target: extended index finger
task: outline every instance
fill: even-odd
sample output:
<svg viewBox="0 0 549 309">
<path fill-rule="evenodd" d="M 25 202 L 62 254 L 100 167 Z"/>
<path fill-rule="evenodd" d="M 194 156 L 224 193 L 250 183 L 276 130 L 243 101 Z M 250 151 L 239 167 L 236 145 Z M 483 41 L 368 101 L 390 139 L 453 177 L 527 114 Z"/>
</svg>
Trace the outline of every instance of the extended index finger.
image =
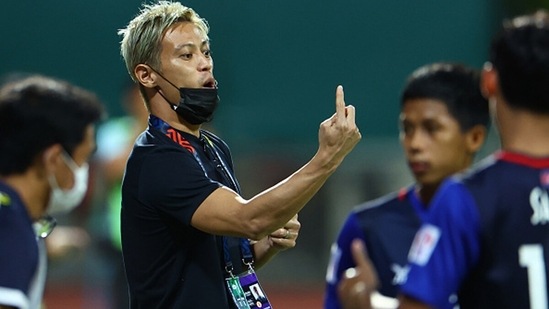
<svg viewBox="0 0 549 309">
<path fill-rule="evenodd" d="M 344 94 L 343 87 L 342 85 L 338 85 L 336 91 L 336 116 L 339 120 L 343 120 L 345 118 L 346 114 L 345 107 Z"/>
</svg>

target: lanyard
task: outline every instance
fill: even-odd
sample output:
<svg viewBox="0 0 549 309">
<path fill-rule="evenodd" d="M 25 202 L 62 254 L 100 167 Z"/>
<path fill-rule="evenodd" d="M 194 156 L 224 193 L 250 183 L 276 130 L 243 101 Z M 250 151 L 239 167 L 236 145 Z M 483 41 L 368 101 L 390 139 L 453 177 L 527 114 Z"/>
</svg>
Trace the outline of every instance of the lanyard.
<svg viewBox="0 0 549 309">
<path fill-rule="evenodd" d="M 168 123 L 153 115 L 149 115 L 149 122 L 150 126 L 160 131 L 177 144 L 189 151 L 198 163 L 203 171 L 206 177 L 213 179 L 207 175 L 207 171 L 202 161 L 197 152 L 188 140 L 183 137 L 180 132 L 173 128 Z M 224 179 L 228 183 L 231 188 L 240 194 L 240 188 L 234 177 L 229 171 L 228 167 L 220 155 L 214 144 L 205 132 L 201 131 L 202 142 L 204 143 L 204 151 L 211 156 L 211 160 L 215 163 L 216 167 Z M 233 266 L 229 249 L 231 244 L 234 244 L 238 239 L 242 260 L 244 264 L 251 268 L 253 263 L 253 256 L 250 249 L 250 245 L 248 240 L 244 238 L 227 237 L 223 236 L 223 246 L 225 265 L 225 270 L 232 276 Z"/>
<path fill-rule="evenodd" d="M 205 145 L 205 152 L 210 152 L 213 156 L 216 166 L 221 172 L 226 179 L 231 185 L 234 190 L 240 194 L 240 189 L 239 185 L 232 174 L 229 171 L 228 167 L 225 162 L 220 155 L 216 147 L 208 136 L 206 132 L 201 132 L 201 136 L 203 137 L 203 141 Z M 208 150 L 214 150 L 213 151 Z"/>
</svg>

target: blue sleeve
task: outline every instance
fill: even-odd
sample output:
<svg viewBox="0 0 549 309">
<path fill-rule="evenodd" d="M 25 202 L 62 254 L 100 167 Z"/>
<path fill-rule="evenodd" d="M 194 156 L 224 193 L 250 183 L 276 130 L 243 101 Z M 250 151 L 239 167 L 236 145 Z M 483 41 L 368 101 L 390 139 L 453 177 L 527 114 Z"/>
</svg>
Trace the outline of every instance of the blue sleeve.
<svg viewBox="0 0 549 309">
<path fill-rule="evenodd" d="M 406 281 L 401 287 L 402 293 L 436 308 L 453 308 L 458 290 L 467 273 L 478 262 L 480 244 L 479 235 L 480 218 L 474 199 L 464 185 L 453 180 L 449 179 L 442 185 L 432 201 L 430 213 L 426 221 L 416 235 L 408 256 L 410 271 Z"/>
<path fill-rule="evenodd" d="M 337 286 L 341 278 L 342 273 L 347 269 L 355 266 L 350 248 L 351 243 L 354 239 L 359 238 L 365 240 L 364 234 L 358 223 L 356 215 L 353 211 L 348 217 L 339 233 L 336 243 L 332 244 L 331 250 L 331 254 L 326 276 L 326 289 L 324 299 L 324 309 L 337 309 L 341 308 L 338 298 L 337 291 Z"/>
</svg>

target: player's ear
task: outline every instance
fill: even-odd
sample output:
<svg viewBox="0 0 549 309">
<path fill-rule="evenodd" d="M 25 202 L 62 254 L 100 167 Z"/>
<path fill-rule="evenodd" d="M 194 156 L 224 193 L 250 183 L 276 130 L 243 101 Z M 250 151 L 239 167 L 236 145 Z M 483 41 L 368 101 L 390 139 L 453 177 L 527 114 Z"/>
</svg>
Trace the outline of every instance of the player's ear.
<svg viewBox="0 0 549 309">
<path fill-rule="evenodd" d="M 135 67 L 134 72 L 136 78 L 140 84 L 147 88 L 153 88 L 157 86 L 156 81 L 156 74 L 154 74 L 154 70 L 151 69 L 148 65 L 144 64 L 139 64 Z"/>
<path fill-rule="evenodd" d="M 59 144 L 55 144 L 45 149 L 42 155 L 42 163 L 45 166 L 46 170 L 51 171 L 61 162 L 62 158 L 61 159 L 62 151 L 62 146 Z"/>
<path fill-rule="evenodd" d="M 482 146 L 483 145 L 487 135 L 487 129 L 485 126 L 481 125 L 476 125 L 469 129 L 466 135 L 466 146 L 468 150 L 471 154 L 473 154 L 479 151 Z"/>
<path fill-rule="evenodd" d="M 490 62 L 486 62 L 483 67 L 481 74 L 481 78 L 480 85 L 483 96 L 487 99 L 495 95 L 496 91 L 498 88 L 498 84 L 499 82 L 497 72 L 493 67 Z"/>
<path fill-rule="evenodd" d="M 54 173 L 63 162 L 62 155 L 62 146 L 59 144 L 53 144 L 44 150 L 36 159 L 34 165 L 37 167 L 36 170 L 39 176 L 46 178 L 50 174 Z"/>
</svg>

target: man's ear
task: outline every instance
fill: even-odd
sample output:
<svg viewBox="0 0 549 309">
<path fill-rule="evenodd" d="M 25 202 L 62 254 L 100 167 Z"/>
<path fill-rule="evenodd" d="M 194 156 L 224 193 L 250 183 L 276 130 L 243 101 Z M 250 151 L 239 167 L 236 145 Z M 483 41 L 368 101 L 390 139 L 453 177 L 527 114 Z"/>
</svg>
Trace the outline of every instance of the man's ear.
<svg viewBox="0 0 549 309">
<path fill-rule="evenodd" d="M 153 88 L 157 86 L 156 81 L 156 75 L 154 72 L 148 65 L 144 64 L 139 64 L 134 68 L 134 73 L 137 79 L 140 84 L 147 88 Z"/>
<path fill-rule="evenodd" d="M 55 144 L 45 149 L 43 153 L 41 157 L 42 157 L 42 161 L 41 163 L 44 167 L 46 174 L 50 173 L 55 171 L 61 162 L 62 160 L 62 146 L 59 144 Z"/>
<path fill-rule="evenodd" d="M 498 86 L 499 81 L 498 78 L 497 71 L 495 70 L 490 62 L 486 62 L 483 67 L 481 75 L 481 79 L 480 84 L 482 94 L 487 100 L 491 97 L 495 96 Z"/>
<path fill-rule="evenodd" d="M 470 153 L 474 153 L 478 152 L 484 143 L 486 139 L 487 133 L 487 128 L 481 125 L 475 125 L 475 126 L 468 130 L 466 140 L 466 146 Z"/>
</svg>

